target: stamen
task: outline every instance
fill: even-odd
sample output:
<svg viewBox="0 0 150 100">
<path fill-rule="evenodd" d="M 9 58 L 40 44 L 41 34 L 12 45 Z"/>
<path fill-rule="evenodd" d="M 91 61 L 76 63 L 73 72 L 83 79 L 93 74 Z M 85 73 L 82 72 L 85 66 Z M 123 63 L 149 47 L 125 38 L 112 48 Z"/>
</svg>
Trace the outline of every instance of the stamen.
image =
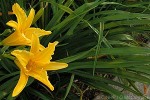
<svg viewBox="0 0 150 100">
<path fill-rule="evenodd" d="M 29 61 L 26 67 L 27 71 L 33 70 L 31 69 L 36 67 L 36 63 L 34 61 L 30 60 Z"/>
</svg>

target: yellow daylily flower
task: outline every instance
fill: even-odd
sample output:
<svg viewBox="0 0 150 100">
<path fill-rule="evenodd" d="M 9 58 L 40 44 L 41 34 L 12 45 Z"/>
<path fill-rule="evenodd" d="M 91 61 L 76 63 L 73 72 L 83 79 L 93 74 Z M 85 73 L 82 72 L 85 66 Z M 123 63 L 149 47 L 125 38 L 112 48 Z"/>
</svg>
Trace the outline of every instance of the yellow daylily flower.
<svg viewBox="0 0 150 100">
<path fill-rule="evenodd" d="M 13 33 L 2 41 L 3 45 L 13 46 L 20 45 L 29 45 L 30 47 L 31 43 L 32 39 L 31 41 L 32 34 L 37 34 L 38 36 L 39 37 L 44 35 L 48 35 L 51 34 L 51 31 L 46 31 L 39 28 L 30 27 L 34 18 L 35 12 L 33 8 L 31 9 L 29 14 L 27 18 L 27 16 L 24 10 L 16 3 L 12 6 L 13 14 L 15 14 L 17 18 L 17 22 L 16 22 L 12 20 L 6 23 L 9 26 L 14 28 L 16 30 Z"/>
<path fill-rule="evenodd" d="M 10 53 L 16 57 L 15 61 L 14 61 L 19 68 L 20 70 L 20 78 L 14 90 L 12 95 L 13 97 L 16 96 L 23 90 L 27 83 L 28 79 L 29 75 L 30 76 L 38 80 L 44 84 L 48 87 L 49 87 L 49 89 L 53 91 L 54 89 L 53 85 L 49 82 L 47 74 L 48 69 L 49 70 L 56 70 L 60 69 L 65 68 L 69 65 L 65 63 L 62 63 L 50 61 L 52 59 L 52 55 L 54 54 L 55 47 L 58 43 L 59 42 L 49 43 L 47 48 L 45 48 L 41 51 L 39 48 L 40 45 L 37 44 L 39 44 L 39 40 L 36 35 L 33 35 L 32 38 L 33 41 L 31 47 L 30 52 L 25 50 L 15 50 Z"/>
</svg>

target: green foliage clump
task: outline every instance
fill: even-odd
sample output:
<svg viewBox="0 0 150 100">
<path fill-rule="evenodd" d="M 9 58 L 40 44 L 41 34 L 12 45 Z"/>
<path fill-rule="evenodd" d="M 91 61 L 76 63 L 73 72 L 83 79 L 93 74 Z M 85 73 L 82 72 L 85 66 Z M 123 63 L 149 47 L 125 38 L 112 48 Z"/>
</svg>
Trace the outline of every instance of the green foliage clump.
<svg viewBox="0 0 150 100">
<path fill-rule="evenodd" d="M 146 84 L 150 84 L 150 50 L 147 44 L 149 40 L 150 24 L 150 10 L 149 6 L 150 2 L 142 0 L 96 0 L 0 0 L 0 11 L 2 15 L 0 17 L 0 42 L 7 36 L 11 34 L 14 30 L 7 26 L 6 27 L 6 22 L 13 19 L 14 20 L 16 19 L 14 15 L 8 15 L 8 13 L 11 9 L 12 5 L 16 2 L 20 4 L 20 5 L 26 12 L 28 14 L 31 7 L 35 9 L 36 13 L 32 26 L 52 31 L 52 34 L 49 36 L 45 36 L 41 38 L 41 43 L 46 47 L 49 42 L 58 41 L 60 42 L 56 49 L 53 59 L 62 62 L 68 63 L 70 65 L 65 69 L 59 70 L 57 71 L 49 72 L 49 78 L 54 85 L 56 89 L 52 92 L 45 86 L 39 82 L 31 78 L 23 91 L 18 97 L 12 98 L 11 95 L 14 88 L 18 80 L 19 76 L 19 71 L 17 67 L 11 59 L 6 55 L 17 47 L 0 47 L 0 99 L 7 100 L 13 100 L 17 99 L 22 100 L 36 99 L 49 100 L 57 100 L 61 99 L 72 100 L 73 98 L 76 100 L 84 98 L 84 93 L 88 90 L 95 89 L 99 90 L 105 94 L 109 96 L 123 97 L 123 98 L 128 100 L 122 91 L 126 90 L 138 96 L 140 96 L 146 99 L 143 93 L 141 93 L 135 85 L 134 82 L 140 82 Z M 120 87 L 122 90 L 117 90 L 114 86 Z M 25 49 L 29 49 L 21 46 L 16 48 Z M 116 76 L 120 81 L 113 80 Z M 81 86 L 84 85 L 84 88 Z"/>
</svg>

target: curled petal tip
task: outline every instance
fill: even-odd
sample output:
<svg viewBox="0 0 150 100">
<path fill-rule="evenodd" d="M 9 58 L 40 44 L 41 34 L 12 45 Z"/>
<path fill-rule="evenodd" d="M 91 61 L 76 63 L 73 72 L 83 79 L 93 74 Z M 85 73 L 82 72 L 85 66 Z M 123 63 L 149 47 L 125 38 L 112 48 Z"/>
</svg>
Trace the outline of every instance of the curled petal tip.
<svg viewBox="0 0 150 100">
<path fill-rule="evenodd" d="M 52 91 L 54 91 L 54 87 L 53 86 L 49 89 Z"/>
<path fill-rule="evenodd" d="M 45 31 L 51 33 L 53 32 L 50 31 Z"/>
<path fill-rule="evenodd" d="M 12 97 L 15 97 L 17 95 L 13 94 L 12 93 Z"/>
<path fill-rule="evenodd" d="M 56 45 L 60 42 L 57 41 L 55 41 L 54 44 Z"/>
<path fill-rule="evenodd" d="M 64 63 L 67 68 L 68 66 L 68 64 L 66 63 Z"/>
<path fill-rule="evenodd" d="M 49 42 L 48 46 L 51 47 L 53 44 L 54 47 L 60 42 L 56 41 L 52 43 Z"/>
<path fill-rule="evenodd" d="M 12 93 L 12 97 L 16 97 L 18 94 L 14 92 Z"/>
<path fill-rule="evenodd" d="M 49 31 L 45 31 L 47 35 L 51 34 L 53 32 Z"/>
</svg>

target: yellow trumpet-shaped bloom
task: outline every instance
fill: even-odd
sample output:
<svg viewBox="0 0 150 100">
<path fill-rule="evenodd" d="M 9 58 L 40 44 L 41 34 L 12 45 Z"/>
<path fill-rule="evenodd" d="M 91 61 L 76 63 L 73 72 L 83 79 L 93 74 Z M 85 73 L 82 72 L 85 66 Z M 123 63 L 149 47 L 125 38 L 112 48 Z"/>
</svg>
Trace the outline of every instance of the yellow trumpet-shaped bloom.
<svg viewBox="0 0 150 100">
<path fill-rule="evenodd" d="M 31 9 L 29 14 L 27 18 L 27 16 L 24 10 L 16 3 L 12 6 L 13 14 L 17 15 L 16 16 L 17 20 L 17 22 L 16 22 L 12 20 L 6 23 L 9 26 L 14 28 L 16 30 L 13 33 L 2 41 L 3 45 L 13 46 L 20 45 L 31 45 L 31 40 L 32 34 L 37 34 L 38 37 L 45 35 L 48 35 L 52 32 L 50 31 L 46 31 L 39 28 L 36 28 L 30 27 L 34 18 L 35 12 L 33 8 Z"/>
<path fill-rule="evenodd" d="M 50 61 L 52 58 L 53 53 L 54 55 L 55 46 L 56 46 L 58 42 L 50 43 L 49 43 L 47 48 L 45 48 L 41 51 L 39 46 L 39 40 L 36 35 L 33 34 L 32 37 L 32 42 L 30 52 L 25 50 L 15 50 L 10 53 L 16 57 L 15 61 L 14 61 L 19 68 L 20 70 L 20 78 L 14 90 L 12 95 L 13 97 L 18 95 L 24 88 L 25 87 L 28 80 L 29 75 L 30 76 L 38 80 L 44 84 L 48 87 L 51 89 L 49 90 L 54 90 L 54 89 L 53 85 L 49 82 L 47 74 L 48 69 L 49 70 L 56 70 L 60 69 L 65 68 L 69 65 L 65 63 L 54 62 Z"/>
</svg>

